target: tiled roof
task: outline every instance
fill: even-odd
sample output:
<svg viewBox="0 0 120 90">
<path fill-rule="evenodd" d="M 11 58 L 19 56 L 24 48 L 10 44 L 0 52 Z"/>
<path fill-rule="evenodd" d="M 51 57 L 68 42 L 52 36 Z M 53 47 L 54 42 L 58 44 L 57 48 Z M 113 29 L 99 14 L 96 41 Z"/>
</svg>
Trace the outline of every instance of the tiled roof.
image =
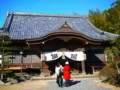
<svg viewBox="0 0 120 90">
<path fill-rule="evenodd" d="M 113 38 L 117 36 L 117 35 L 111 33 L 105 32 L 102 31 L 98 29 L 93 25 L 91 23 L 88 18 L 89 17 L 84 16 L 80 16 L 64 15 L 55 15 L 43 14 L 27 13 L 8 12 L 6 20 L 2 28 L 6 28 L 8 31 L 9 35 L 11 39 L 31 39 L 35 38 L 42 37 L 50 33 L 59 32 L 61 30 L 59 29 L 65 22 L 77 33 L 79 33 L 84 35 L 93 39 L 104 40 L 106 40 L 106 37 L 109 36 L 113 37 Z M 1 29 L 0 32 L 0 34 L 4 34 L 3 31 L 3 29 Z M 67 30 L 63 30 L 66 31 L 67 33 Z M 58 29 L 59 31 L 57 31 Z"/>
<path fill-rule="evenodd" d="M 50 33 L 65 32 L 78 33 L 81 33 L 77 31 L 72 29 L 67 23 L 65 20 L 65 23 L 59 28 L 57 29 L 59 30 L 54 30 L 51 32 Z"/>
</svg>

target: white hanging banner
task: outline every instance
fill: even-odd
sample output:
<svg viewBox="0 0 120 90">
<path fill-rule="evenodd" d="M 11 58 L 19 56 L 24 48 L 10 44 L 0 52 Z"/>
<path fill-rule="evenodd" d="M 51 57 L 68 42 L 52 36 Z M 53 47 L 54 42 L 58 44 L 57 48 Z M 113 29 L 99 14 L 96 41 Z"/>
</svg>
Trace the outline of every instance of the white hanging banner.
<svg viewBox="0 0 120 90">
<path fill-rule="evenodd" d="M 62 56 L 62 52 L 45 52 L 41 55 L 41 59 L 46 61 L 50 61 L 55 60 L 61 57 Z"/>
<path fill-rule="evenodd" d="M 69 58 L 70 59 L 77 61 L 81 61 L 86 60 L 86 54 L 85 54 L 82 52 L 65 52 L 65 56 Z"/>
<path fill-rule="evenodd" d="M 55 60 L 59 58 L 64 55 L 68 58 L 76 61 L 81 61 L 86 60 L 86 54 L 85 54 L 82 52 L 63 52 L 65 53 L 61 52 L 43 52 L 45 53 L 41 54 L 41 57 L 42 61 L 50 61 Z"/>
</svg>

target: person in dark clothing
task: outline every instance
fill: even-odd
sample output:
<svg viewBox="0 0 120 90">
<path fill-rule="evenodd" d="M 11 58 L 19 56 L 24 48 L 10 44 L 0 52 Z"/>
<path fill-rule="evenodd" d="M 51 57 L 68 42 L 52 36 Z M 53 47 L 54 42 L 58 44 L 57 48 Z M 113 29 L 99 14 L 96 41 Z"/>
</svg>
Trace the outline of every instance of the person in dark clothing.
<svg viewBox="0 0 120 90">
<path fill-rule="evenodd" d="M 62 68 L 63 70 L 62 64 L 61 66 L 59 62 L 55 69 L 55 71 L 57 78 L 56 82 L 60 88 L 61 87 L 63 86 L 63 76 L 62 78 L 63 74 Z"/>
</svg>

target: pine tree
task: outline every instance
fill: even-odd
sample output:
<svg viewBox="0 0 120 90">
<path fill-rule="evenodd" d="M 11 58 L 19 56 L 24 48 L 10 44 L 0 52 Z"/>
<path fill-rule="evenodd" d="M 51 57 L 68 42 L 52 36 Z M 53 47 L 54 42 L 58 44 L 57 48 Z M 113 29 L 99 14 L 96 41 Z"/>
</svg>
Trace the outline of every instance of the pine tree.
<svg viewBox="0 0 120 90">
<path fill-rule="evenodd" d="M 4 78 L 3 76 L 8 73 L 11 73 L 13 71 L 9 70 L 5 70 L 5 64 L 9 63 L 11 58 L 12 60 L 13 58 L 14 57 L 9 56 L 13 53 L 9 51 L 13 48 L 9 45 L 11 45 L 11 43 L 10 39 L 8 35 L 0 35 L 0 59 L 2 62 L 0 67 L 1 71 L 1 80 L 5 79 Z"/>
</svg>

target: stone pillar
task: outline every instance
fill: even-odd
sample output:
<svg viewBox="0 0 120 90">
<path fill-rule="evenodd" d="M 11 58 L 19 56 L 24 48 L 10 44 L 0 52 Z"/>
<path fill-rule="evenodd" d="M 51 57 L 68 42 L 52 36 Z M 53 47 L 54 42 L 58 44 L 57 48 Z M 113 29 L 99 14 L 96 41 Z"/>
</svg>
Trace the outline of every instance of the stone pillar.
<svg viewBox="0 0 120 90">
<path fill-rule="evenodd" d="M 86 60 L 82 61 L 82 74 L 86 74 L 85 69 L 85 61 Z"/>
</svg>

